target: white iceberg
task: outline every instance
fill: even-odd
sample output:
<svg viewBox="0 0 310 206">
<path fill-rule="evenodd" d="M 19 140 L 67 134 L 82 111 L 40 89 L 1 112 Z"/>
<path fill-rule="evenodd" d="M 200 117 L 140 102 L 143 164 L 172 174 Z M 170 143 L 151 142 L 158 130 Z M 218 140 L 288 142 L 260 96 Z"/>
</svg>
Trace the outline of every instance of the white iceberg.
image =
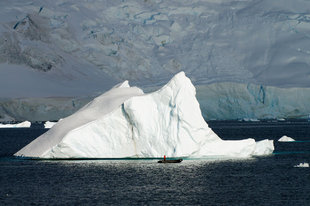
<svg viewBox="0 0 310 206">
<path fill-rule="evenodd" d="M 44 128 L 49 129 L 53 127 L 57 122 L 46 121 L 44 124 Z"/>
<path fill-rule="evenodd" d="M 254 155 L 269 155 L 274 151 L 273 140 L 264 140 L 256 143 L 254 139 L 249 139 L 234 141 L 225 141 L 219 138 L 208 126 L 204 120 L 196 96 L 196 91 L 190 80 L 185 76 L 184 72 L 180 72 L 171 79 L 168 84 L 157 91 L 145 95 L 142 90 L 136 87 L 130 87 L 127 81 L 115 87 L 93 100 L 78 111 L 55 125 L 48 131 L 17 152 L 14 156 L 20 156 L 40 158 L 113 158 L 136 157 L 140 158 L 151 157 L 161 157 L 165 155 L 172 157 L 189 157 L 200 158 L 213 156 L 236 157 L 250 157 Z"/>
<path fill-rule="evenodd" d="M 0 124 L 0 128 L 27 128 L 31 127 L 31 122 L 27 121 L 25 121 L 20 123 L 14 124 Z"/>
<path fill-rule="evenodd" d="M 296 167 L 309 167 L 309 163 L 303 162 L 305 163 L 300 163 L 300 164 L 293 166 Z"/>
<path fill-rule="evenodd" d="M 294 139 L 285 135 L 283 136 L 277 141 L 282 142 L 291 142 L 296 141 Z"/>
<path fill-rule="evenodd" d="M 47 121 L 44 123 L 44 128 L 46 129 L 50 129 L 51 128 L 56 124 L 59 122 Z M 60 122 L 62 119 L 59 119 Z"/>
</svg>

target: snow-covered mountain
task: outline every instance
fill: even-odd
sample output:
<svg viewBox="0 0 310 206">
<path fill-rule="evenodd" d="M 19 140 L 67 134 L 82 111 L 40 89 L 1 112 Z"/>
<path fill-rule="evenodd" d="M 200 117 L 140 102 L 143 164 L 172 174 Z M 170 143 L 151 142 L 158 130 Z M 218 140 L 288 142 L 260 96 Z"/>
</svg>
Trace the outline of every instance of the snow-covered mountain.
<svg viewBox="0 0 310 206">
<path fill-rule="evenodd" d="M 252 118 L 262 118 L 266 116 L 250 102 L 243 101 L 241 107 L 244 111 L 238 112 L 239 108 L 215 95 L 212 100 L 205 98 L 209 95 L 208 88 L 218 84 L 235 88 L 234 91 L 241 92 L 250 85 L 255 85 L 259 88 L 271 88 L 282 93 L 296 91 L 307 95 L 298 98 L 301 102 L 310 100 L 308 96 L 310 84 L 310 43 L 309 39 L 310 21 L 310 2 L 303 0 L 244 0 L 240 1 L 230 0 L 197 0 L 193 1 L 133 0 L 126 1 L 92 0 L 57 0 L 53 1 L 31 0 L 24 1 L 16 0 L 5 0 L 0 2 L 0 117 L 19 119 L 33 118 L 32 120 L 46 119 L 46 114 L 54 115 L 53 119 L 63 117 L 65 113 L 71 113 L 80 107 L 74 104 L 64 112 L 64 107 L 51 103 L 60 99 L 68 106 L 77 99 L 92 97 L 111 88 L 116 83 L 128 79 L 133 84 L 147 90 L 161 86 L 176 73 L 183 70 L 198 87 L 198 98 L 205 114 L 212 113 L 212 118 L 246 118 L 249 113 Z M 281 103 L 285 109 L 267 110 L 271 117 L 305 117 L 310 111 L 309 107 L 298 107 L 302 102 L 296 104 L 296 98 L 292 96 Z M 237 115 L 231 115 L 229 112 L 217 115 L 217 111 L 207 111 L 209 103 L 214 104 L 220 101 L 223 107 L 230 107 Z M 42 104 L 36 117 L 26 114 L 26 110 L 33 111 L 38 98 L 43 100 L 50 97 L 49 106 Z M 12 101 L 14 105 L 21 105 L 19 97 L 26 103 L 17 111 L 8 106 Z M 228 99 L 238 101 L 237 93 L 226 93 Z M 270 108 L 263 103 L 259 108 Z M 278 99 L 276 92 L 273 98 Z M 227 91 L 231 88 L 223 88 Z M 54 113 L 48 113 L 52 109 Z"/>
</svg>

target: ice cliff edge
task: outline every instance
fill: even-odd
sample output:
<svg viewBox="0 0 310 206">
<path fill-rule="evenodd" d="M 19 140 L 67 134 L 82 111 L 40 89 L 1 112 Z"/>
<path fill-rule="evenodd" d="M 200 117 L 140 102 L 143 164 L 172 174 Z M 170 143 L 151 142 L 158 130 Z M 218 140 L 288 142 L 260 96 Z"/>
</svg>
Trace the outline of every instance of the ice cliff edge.
<svg viewBox="0 0 310 206">
<path fill-rule="evenodd" d="M 72 115 L 59 122 L 52 128 L 16 153 L 15 156 L 42 158 L 111 158 L 134 157 L 161 157 L 165 155 L 172 157 L 204 157 L 215 156 L 248 157 L 255 155 L 268 155 L 274 151 L 273 141 L 267 140 L 257 142 L 253 139 L 249 139 L 234 141 L 225 141 L 219 138 L 208 126 L 204 120 L 196 96 L 196 90 L 190 80 L 185 75 L 183 71 L 176 75 L 164 86 L 156 92 L 144 94 L 142 90 L 136 87 L 130 87 L 127 81 L 114 87 L 107 92 L 96 98 Z"/>
</svg>

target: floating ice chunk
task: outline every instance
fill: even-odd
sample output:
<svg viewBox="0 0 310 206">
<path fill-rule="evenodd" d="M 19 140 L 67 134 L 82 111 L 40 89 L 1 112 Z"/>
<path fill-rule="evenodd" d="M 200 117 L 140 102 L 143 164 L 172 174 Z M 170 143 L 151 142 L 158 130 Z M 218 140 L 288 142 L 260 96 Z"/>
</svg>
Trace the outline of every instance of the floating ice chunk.
<svg viewBox="0 0 310 206">
<path fill-rule="evenodd" d="M 44 124 L 44 128 L 48 129 L 52 128 L 56 123 L 57 125 L 57 122 L 46 121 Z M 62 120 L 63 119 L 59 119 L 58 122 Z"/>
<path fill-rule="evenodd" d="M 282 142 L 290 142 L 295 141 L 293 138 L 289 137 L 284 135 L 285 136 L 283 136 L 277 141 Z"/>
<path fill-rule="evenodd" d="M 0 128 L 29 128 L 31 126 L 31 122 L 27 121 L 25 121 L 20 123 L 14 124 L 0 124 Z"/>
<path fill-rule="evenodd" d="M 43 158 L 111 158 L 134 157 L 161 157 L 165 155 L 172 157 L 197 157 L 197 158 L 214 156 L 245 157 L 256 155 L 267 155 L 273 153 L 273 141 L 265 140 L 256 143 L 254 139 L 248 139 L 236 141 L 225 141 L 219 138 L 208 126 L 204 120 L 196 96 L 196 91 L 190 80 L 185 76 L 184 72 L 180 72 L 171 79 L 167 84 L 157 91 L 145 95 L 139 88 L 129 86 L 128 81 L 118 85 L 107 92 L 96 98 L 74 114 L 64 119 L 49 130 L 19 151 L 14 155 L 21 156 Z"/>
<path fill-rule="evenodd" d="M 57 122 L 46 121 L 44 124 L 44 128 L 47 128 L 48 129 L 53 127 Z"/>
<path fill-rule="evenodd" d="M 300 163 L 300 164 L 293 166 L 296 167 L 309 167 L 309 163 L 303 162 L 305 163 Z"/>
</svg>

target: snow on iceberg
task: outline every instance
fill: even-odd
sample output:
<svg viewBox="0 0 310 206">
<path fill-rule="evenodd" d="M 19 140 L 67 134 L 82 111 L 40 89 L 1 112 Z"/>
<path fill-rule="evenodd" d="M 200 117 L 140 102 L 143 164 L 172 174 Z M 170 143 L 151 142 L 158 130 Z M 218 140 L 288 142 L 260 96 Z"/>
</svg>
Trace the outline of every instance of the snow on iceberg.
<svg viewBox="0 0 310 206">
<path fill-rule="evenodd" d="M 25 121 L 20 123 L 14 124 L 0 124 L 0 128 L 29 128 L 31 126 L 31 122 L 27 121 Z"/>
<path fill-rule="evenodd" d="M 283 136 L 277 141 L 282 142 L 289 142 L 296 141 L 294 139 L 285 135 Z"/>
<path fill-rule="evenodd" d="M 20 150 L 14 155 L 39 158 L 89 158 L 158 157 L 165 155 L 172 157 L 197 157 L 197 158 L 214 156 L 247 157 L 255 155 L 268 155 L 274 151 L 273 140 L 264 140 L 256 143 L 254 139 L 248 139 L 237 141 L 225 141 L 219 138 L 208 126 L 204 120 L 196 96 L 196 91 L 190 80 L 185 75 L 183 71 L 176 75 L 164 86 L 156 92 L 144 94 L 142 90 L 136 87 L 130 87 L 127 81 L 115 87 L 98 97 L 70 116 L 58 123 L 48 131 Z"/>
</svg>

